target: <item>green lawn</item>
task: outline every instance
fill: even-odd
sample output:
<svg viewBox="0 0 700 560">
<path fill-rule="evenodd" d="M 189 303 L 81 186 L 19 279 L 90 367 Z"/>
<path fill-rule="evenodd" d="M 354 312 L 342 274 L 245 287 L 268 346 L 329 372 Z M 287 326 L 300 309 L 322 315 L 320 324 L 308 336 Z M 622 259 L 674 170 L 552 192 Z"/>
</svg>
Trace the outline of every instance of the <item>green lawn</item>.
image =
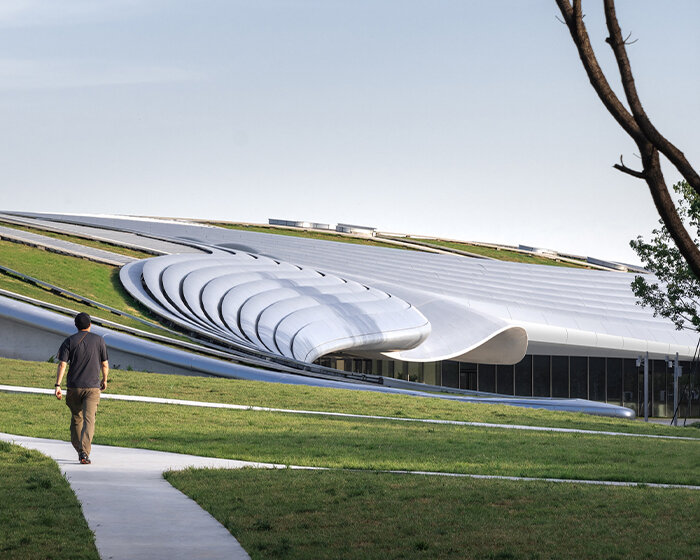
<svg viewBox="0 0 700 560">
<path fill-rule="evenodd" d="M 159 319 L 151 314 L 128 294 L 120 282 L 118 267 L 90 261 L 76 257 L 62 255 L 23 245 L 0 240 L 0 263 L 6 267 L 75 293 L 79 295 L 149 321 L 159 324 Z M 119 324 L 166 336 L 178 337 L 170 334 L 161 329 L 148 326 L 138 321 L 117 315 L 79 302 L 72 298 L 54 293 L 49 289 L 40 287 L 6 274 L 0 273 L 0 288 L 42 301 L 78 311 L 83 311 L 93 316 L 109 320 Z"/>
<path fill-rule="evenodd" d="M 140 311 L 131 304 L 130 298 L 119 281 L 117 267 L 70 256 L 62 255 L 27 246 L 4 241 L 0 241 L 0 261 L 3 266 L 71 291 L 93 300 L 137 315 Z"/>
<path fill-rule="evenodd" d="M 544 426 L 620 432 L 700 437 L 700 429 L 669 426 L 573 413 L 532 409 L 500 405 L 472 404 L 436 398 L 417 398 L 412 396 L 325 388 L 206 377 L 192 377 L 113 370 L 110 376 L 110 393 L 148 396 L 299 410 L 310 410 L 384 416 Z M 0 384 L 40 387 L 52 387 L 55 366 L 50 364 L 0 358 Z"/>
<path fill-rule="evenodd" d="M 143 251 L 132 249 L 111 243 L 94 240 L 67 234 L 58 233 L 33 227 L 19 225 L 2 221 L 0 221 L 0 226 L 29 232 L 57 239 L 68 241 L 82 245 L 124 255 L 140 259 L 154 256 L 153 254 Z"/>
<path fill-rule="evenodd" d="M 378 473 L 374 470 L 426 470 L 462 473 L 671 483 L 700 485 L 699 441 L 666 440 L 585 434 L 566 434 L 247 411 L 213 409 L 104 400 L 99 409 L 95 443 L 267 462 L 352 469 L 332 472 L 291 471 L 188 471 L 166 475 L 169 481 L 195 499 L 227 527 L 254 558 L 473 558 L 496 559 L 602 558 L 698 558 L 699 495 L 698 491 L 479 480 Z M 700 429 L 666 427 L 573 414 L 350 391 L 231 380 L 113 371 L 109 392 L 295 408 L 432 418 L 452 418 L 627 431 L 637 430 L 676 435 L 700 436 Z M 69 440 L 67 407 L 52 396 L 0 393 L 0 432 Z M 1 359 L 0 383 L 52 387 L 55 367 L 50 364 Z M 29 522 L 38 531 L 40 519 Z M 55 558 L 74 558 L 66 553 Z"/>
<path fill-rule="evenodd" d="M 269 412 L 230 410 L 103 400 L 101 404 L 95 443 L 290 465 L 379 470 L 415 470 L 498 475 L 651 482 L 700 485 L 699 442 L 577 434 L 533 432 L 503 429 L 409 423 L 394 421 L 312 416 Z M 65 405 L 50 395 L 0 394 L 0 431 L 23 435 L 68 440 L 68 413 Z"/>
<path fill-rule="evenodd" d="M 238 224 L 225 222 L 201 222 L 206 224 L 223 228 L 261 233 L 265 233 L 290 236 L 355 244 L 368 245 L 378 247 L 385 247 L 404 250 L 421 250 L 404 246 L 388 243 L 372 238 L 355 237 L 321 230 L 309 230 L 300 228 L 296 229 L 289 229 L 271 226 Z"/>
<path fill-rule="evenodd" d="M 57 559 L 78 560 L 99 559 L 93 534 L 88 527 L 77 499 L 54 461 L 34 451 L 0 441 L 0 557 L 4 560 L 32 560 Z"/>
<path fill-rule="evenodd" d="M 562 559 L 660 559 L 699 558 L 700 544 L 697 529 L 700 518 L 700 491 L 641 488 L 621 488 L 565 484 L 464 479 L 352 472 L 274 470 L 270 471 L 246 469 L 238 471 L 190 470 L 165 474 L 168 481 L 191 497 L 220 521 L 241 543 L 252 558 L 379 560 L 402 559 L 499 559 L 503 560 Z"/>
</svg>

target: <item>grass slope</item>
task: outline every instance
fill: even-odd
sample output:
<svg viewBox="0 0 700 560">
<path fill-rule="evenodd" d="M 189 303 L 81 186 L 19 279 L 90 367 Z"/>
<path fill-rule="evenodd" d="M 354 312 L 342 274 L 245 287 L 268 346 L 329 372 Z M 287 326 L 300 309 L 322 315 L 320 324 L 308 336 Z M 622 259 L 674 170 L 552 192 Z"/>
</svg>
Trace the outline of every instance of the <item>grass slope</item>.
<svg viewBox="0 0 700 560">
<path fill-rule="evenodd" d="M 129 297 L 119 281 L 117 267 L 85 260 L 80 258 L 57 254 L 36 248 L 4 241 L 0 241 L 0 262 L 6 267 L 77 293 L 83 296 L 137 315 L 141 312 L 129 302 Z"/>
<path fill-rule="evenodd" d="M 419 249 L 383 242 L 372 238 L 368 238 L 349 236 L 338 233 L 326 232 L 317 230 L 295 229 L 289 229 L 270 226 L 239 224 L 224 222 L 202 222 L 208 225 L 216 226 L 221 228 L 289 236 L 311 239 L 331 241 L 354 244 L 366 245 L 378 247 L 385 247 L 403 250 L 421 250 Z"/>
<path fill-rule="evenodd" d="M 6 267 L 133 315 L 157 323 L 159 319 L 153 316 L 127 293 L 120 282 L 118 267 L 90 261 L 80 258 L 57 254 L 37 248 L 0 240 L 0 263 Z M 109 320 L 119 324 L 166 336 L 173 336 L 163 330 L 147 326 L 137 321 L 86 305 L 69 297 L 56 294 L 46 289 L 5 274 L 0 273 L 0 288 L 42 301 L 80 311 L 86 312 L 93 316 Z"/>
<path fill-rule="evenodd" d="M 94 536 L 88 527 L 77 499 L 54 461 L 35 451 L 26 449 L 0 441 L 0 557 L 4 560 L 41 560 L 45 559 L 98 560 L 99 556 L 94 543 Z"/>
<path fill-rule="evenodd" d="M 161 374 L 113 370 L 110 376 L 110 393 L 147 396 L 298 410 L 307 410 L 411 418 L 418 418 L 543 426 L 632 433 L 700 437 L 700 429 L 676 427 L 582 414 L 541 410 L 500 405 L 472 404 L 437 398 L 417 398 L 412 396 L 270 383 L 219 378 L 177 376 Z M 0 358 L 0 384 L 36 387 L 51 387 L 55 366 L 50 364 Z"/>
<path fill-rule="evenodd" d="M 103 400 L 100 406 L 96 443 L 247 460 L 311 466 L 391 470 L 419 470 L 559 478 L 700 484 L 700 465 L 697 461 L 699 441 L 646 439 L 586 434 L 531 432 L 494 428 L 407 423 L 396 421 L 312 416 L 255 411 L 214 409 Z M 0 431 L 68 440 L 66 405 L 51 396 L 0 394 Z M 140 374 L 145 385 L 157 377 L 166 378 L 175 386 L 191 378 Z M 461 405 L 478 419 L 481 412 L 488 414 L 490 405 Z M 117 371 L 109 390 L 116 391 L 122 374 L 134 381 L 138 374 Z M 259 384 L 272 394 L 283 385 Z M 229 391 L 238 393 L 239 382 L 229 381 Z M 520 413 L 519 409 L 503 407 L 503 415 Z M 396 412 L 401 411 L 402 401 L 390 399 Z M 52 372 L 47 370 L 45 386 L 53 385 Z M 317 408 L 318 401 L 308 400 L 306 408 Z M 207 383 L 220 380 L 197 379 L 205 387 Z M 348 395 L 361 397 L 362 393 L 347 390 Z M 366 403 L 365 412 L 373 412 L 372 406 Z M 431 400 L 425 398 L 428 414 Z M 527 411 L 535 417 L 538 411 Z M 245 394 L 245 384 L 239 391 Z"/>
<path fill-rule="evenodd" d="M 95 443 L 279 463 L 353 468 L 339 472 L 190 470 L 165 476 L 219 519 L 240 541 L 253 558 L 469 558 L 498 559 L 698 557 L 699 491 L 600 487 L 542 483 L 523 483 L 375 473 L 372 469 L 433 470 L 506 475 L 700 484 L 699 441 L 658 440 L 596 435 L 559 434 L 360 419 L 312 417 L 280 413 L 222 410 L 104 400 L 100 404 Z M 679 435 L 697 434 L 699 430 L 664 427 L 571 414 L 348 391 L 229 380 L 113 371 L 109 391 L 225 402 L 242 402 L 286 408 L 327 409 L 373 414 L 388 412 L 398 416 L 459 417 L 475 420 L 541 424 L 557 422 L 570 427 L 603 427 L 627 431 L 635 428 Z M 0 431 L 67 440 L 69 415 L 64 403 L 51 396 L 0 394 Z M 0 383 L 51 387 L 55 365 L 0 359 Z M 41 521 L 32 521 L 37 531 Z M 73 558 L 65 553 L 55 558 Z"/>
<path fill-rule="evenodd" d="M 246 469 L 240 471 L 196 470 L 166 473 L 167 480 L 197 501 L 236 537 L 253 558 L 380 560 L 399 559 L 575 559 L 589 558 L 617 560 L 699 558 L 700 546 L 697 530 L 700 507 L 700 492 L 645 488 L 618 488 L 565 484 L 462 479 L 352 472 L 266 471 Z"/>
<path fill-rule="evenodd" d="M 37 234 L 74 243 L 107 251 L 137 258 L 145 258 L 152 257 L 153 253 L 132 249 L 114 244 L 62 233 L 58 233 L 38 228 L 26 226 L 0 221 L 1 226 Z"/>
</svg>

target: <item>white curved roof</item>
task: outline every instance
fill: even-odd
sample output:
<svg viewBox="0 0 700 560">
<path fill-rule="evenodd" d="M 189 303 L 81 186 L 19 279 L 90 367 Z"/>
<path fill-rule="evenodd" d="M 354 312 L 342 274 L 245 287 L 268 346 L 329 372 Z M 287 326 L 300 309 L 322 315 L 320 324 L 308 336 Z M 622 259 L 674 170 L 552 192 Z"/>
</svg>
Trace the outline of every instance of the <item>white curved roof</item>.
<svg viewBox="0 0 700 560">
<path fill-rule="evenodd" d="M 330 352 L 352 349 L 358 351 L 400 351 L 415 348 L 430 335 L 430 323 L 413 305 L 385 292 L 340 277 L 242 252 L 218 253 L 206 256 L 170 255 L 133 262 L 121 269 L 122 282 L 132 295 L 154 311 L 183 326 L 205 334 L 211 334 L 231 342 L 306 362 L 312 362 L 320 356 Z"/>
<path fill-rule="evenodd" d="M 95 226 L 113 227 L 173 239 L 191 240 L 215 248 L 241 251 L 325 273 L 371 287 L 406 301 L 430 322 L 430 335 L 414 348 L 395 349 L 392 355 L 401 359 L 423 361 L 447 358 L 486 363 L 515 363 L 526 353 L 620 357 L 633 357 L 648 351 L 653 358 L 662 358 L 678 352 L 683 359 L 691 359 L 697 340 L 697 333 L 676 330 L 670 322 L 637 305 L 630 287 L 633 275 L 627 273 L 598 271 L 473 259 L 455 255 L 443 255 L 226 229 L 190 224 L 108 217 L 40 216 Z M 220 286 L 212 290 L 214 302 L 222 290 Z M 168 306 L 160 300 L 160 307 L 169 312 Z M 367 346 L 366 355 L 377 354 Z M 222 327 L 213 316 L 212 324 Z"/>
</svg>

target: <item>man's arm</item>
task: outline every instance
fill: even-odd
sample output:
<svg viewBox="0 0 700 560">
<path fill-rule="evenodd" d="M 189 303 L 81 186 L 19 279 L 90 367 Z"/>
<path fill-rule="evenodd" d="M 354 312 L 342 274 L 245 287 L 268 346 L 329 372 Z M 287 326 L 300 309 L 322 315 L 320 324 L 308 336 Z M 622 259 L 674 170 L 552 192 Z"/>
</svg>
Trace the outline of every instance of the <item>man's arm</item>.
<svg viewBox="0 0 700 560">
<path fill-rule="evenodd" d="M 100 389 L 104 391 L 105 390 L 106 390 L 108 374 L 109 374 L 109 365 L 107 360 L 106 360 L 102 362 L 102 379 Z"/>
<path fill-rule="evenodd" d="M 60 361 L 57 368 L 56 380 L 55 389 L 55 395 L 57 399 L 61 400 L 62 396 L 61 390 L 60 386 L 64 375 L 66 370 L 67 363 L 64 361 Z"/>
</svg>

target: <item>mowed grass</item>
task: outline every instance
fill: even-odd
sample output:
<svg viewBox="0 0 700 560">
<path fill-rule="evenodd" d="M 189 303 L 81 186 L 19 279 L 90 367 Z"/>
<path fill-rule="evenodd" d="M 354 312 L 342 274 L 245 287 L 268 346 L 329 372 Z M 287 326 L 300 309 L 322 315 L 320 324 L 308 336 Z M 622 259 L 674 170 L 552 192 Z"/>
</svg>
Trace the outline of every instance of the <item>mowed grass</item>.
<svg viewBox="0 0 700 560">
<path fill-rule="evenodd" d="M 385 247 L 403 250 L 419 250 L 421 249 L 387 243 L 373 238 L 356 237 L 345 235 L 338 233 L 326 232 L 322 230 L 292 229 L 281 228 L 272 226 L 239 224 L 224 222 L 202 222 L 208 225 L 216 226 L 221 228 L 288 236 L 355 244 L 366 245 L 378 247 Z"/>
<path fill-rule="evenodd" d="M 158 323 L 159 319 L 151 314 L 128 294 L 120 282 L 118 267 L 94 262 L 76 257 L 61 255 L 37 248 L 0 240 L 0 263 L 6 267 L 98 302 L 143 319 Z M 80 312 L 86 312 L 92 316 L 105 319 L 123 325 L 166 336 L 179 337 L 129 318 L 116 315 L 80 302 L 72 298 L 54 293 L 47 288 L 43 288 L 9 275 L 0 273 L 0 288 L 25 296 Z M 50 352 L 47 357 L 56 352 Z"/>
<path fill-rule="evenodd" d="M 103 399 L 99 409 L 95 443 L 288 465 L 376 470 L 412 470 L 575 479 L 629 481 L 700 485 L 699 442 L 582 434 L 555 433 L 349 418 L 325 417 L 256 411 L 218 409 L 119 401 Z M 0 393 L 0 431 L 22 435 L 69 440 L 67 406 L 50 395 L 37 395 Z"/>
<path fill-rule="evenodd" d="M 406 418 L 448 420 L 557 427 L 590 430 L 691 437 L 700 438 L 700 429 L 669 426 L 573 413 L 551 411 L 501 405 L 475 404 L 431 397 L 421 398 L 407 395 L 387 394 L 365 391 L 282 384 L 209 377 L 195 377 L 117 370 L 112 370 L 109 380 L 109 393 L 146 396 L 297 410 L 308 410 Z M 51 364 L 0 358 L 0 384 L 50 388 L 53 384 L 56 366 Z M 55 353 L 55 349 L 46 349 L 51 353 Z"/>
<path fill-rule="evenodd" d="M 411 238 L 426 244 L 470 252 L 504 261 L 543 265 L 568 267 L 577 268 L 587 268 L 587 267 L 575 264 L 513 251 L 506 249 L 500 249 L 462 242 L 425 238 Z"/>
<path fill-rule="evenodd" d="M 384 470 L 421 470 L 479 474 L 700 484 L 699 442 L 595 435 L 563 434 L 361 419 L 322 417 L 266 412 L 225 410 L 101 400 L 94 443 L 286 464 L 354 469 L 335 472 L 316 472 L 291 470 L 195 471 L 168 474 L 166 478 L 218 518 L 255 558 L 473 558 L 496 559 L 601 558 L 698 558 L 698 490 L 594 487 L 585 485 L 482 480 L 380 473 Z M 612 428 L 618 421 L 580 415 L 359 392 L 228 380 L 113 371 L 108 391 L 201 400 L 236 401 L 240 399 L 265 400 L 268 405 L 294 404 L 303 409 L 354 408 L 363 414 L 392 409 L 395 416 L 418 414 L 425 417 L 463 414 L 478 421 L 497 413 L 505 420 L 511 411 L 523 423 L 559 419 L 569 426 L 603 422 Z M 51 396 L 0 393 L 0 431 L 68 440 L 68 407 Z M 52 386 L 55 365 L 0 359 L 0 383 Z M 633 426 L 680 435 L 695 435 L 698 430 L 620 422 L 626 432 Z M 93 461 L 101 461 L 98 447 L 92 454 Z"/>
<path fill-rule="evenodd" d="M 0 441 L 0 557 L 4 560 L 40 560 L 56 558 L 75 560 L 100 559 L 94 543 L 94 536 L 88 527 L 77 499 L 54 461 L 37 452 Z"/>
<path fill-rule="evenodd" d="M 213 470 L 190 470 L 166 473 L 166 479 L 205 508 L 237 538 L 252 558 L 379 560 L 402 559 L 500 559 L 504 560 L 561 559 L 688 559 L 700 557 L 700 538 L 697 530 L 700 507 L 700 492 L 687 490 L 606 487 L 569 484 L 484 480 L 378 473 L 246 469 L 235 471 Z"/>
<path fill-rule="evenodd" d="M 155 256 L 151 253 L 121 246 L 116 244 L 90 239 L 68 234 L 59 233 L 38 228 L 26 226 L 0 221 L 1 226 L 37 234 L 78 244 L 103 250 L 140 259 Z"/>
<path fill-rule="evenodd" d="M 117 267 L 70 256 L 58 254 L 32 247 L 0 240 L 0 262 L 6 267 L 43 281 L 77 293 L 82 296 L 133 314 L 138 315 L 141 311 L 133 306 L 119 280 Z"/>
</svg>

